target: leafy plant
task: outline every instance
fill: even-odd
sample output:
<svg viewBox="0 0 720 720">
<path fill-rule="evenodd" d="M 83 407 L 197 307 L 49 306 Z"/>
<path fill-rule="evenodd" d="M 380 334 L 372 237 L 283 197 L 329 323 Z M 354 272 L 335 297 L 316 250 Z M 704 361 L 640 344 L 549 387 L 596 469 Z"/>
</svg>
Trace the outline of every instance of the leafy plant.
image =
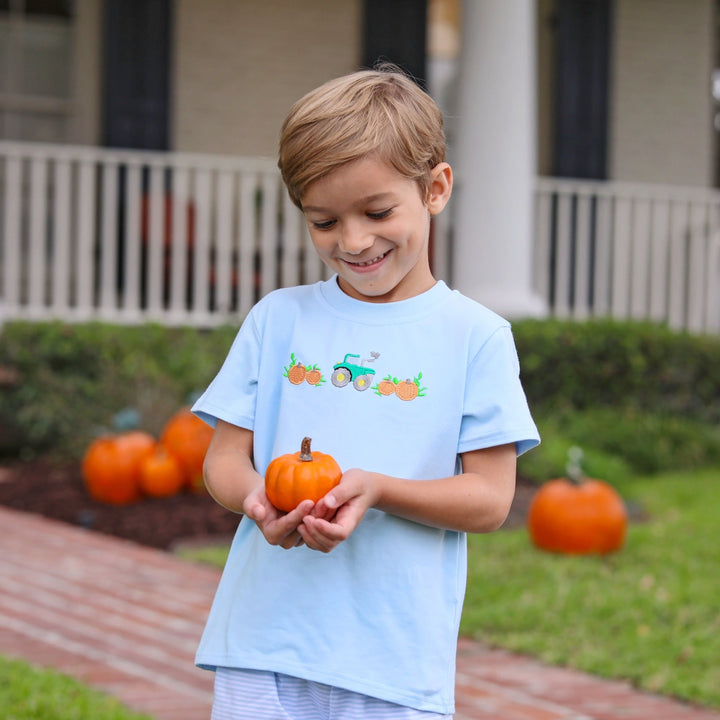
<svg viewBox="0 0 720 720">
<path fill-rule="evenodd" d="M 533 466 L 533 477 L 546 478 L 561 475 L 568 446 L 578 444 L 585 450 L 588 474 L 606 479 L 632 472 L 652 472 L 669 467 L 697 467 L 720 460 L 720 337 L 681 334 L 653 324 L 604 320 L 581 322 L 550 320 L 522 320 L 513 324 L 526 394 L 543 436 L 543 444 L 522 461 Z M 0 367 L 17 380 L 0 386 L 0 455 L 22 458 L 49 451 L 78 459 L 91 440 L 109 427 L 120 408 L 135 408 L 145 429 L 158 438 L 168 417 L 208 384 L 222 363 L 237 331 L 233 326 L 202 331 L 189 328 L 167 328 L 151 324 L 135 327 L 121 327 L 98 323 L 77 324 L 11 322 L 0 335 Z M 392 394 L 405 379 L 388 376 L 373 387 L 377 393 Z M 401 391 L 411 398 L 416 390 L 405 383 Z M 413 383 L 421 395 L 420 374 Z M 296 359 L 284 371 L 290 372 Z"/>
<path fill-rule="evenodd" d="M 535 414 L 542 438 L 541 446 L 520 458 L 518 467 L 523 474 L 540 481 L 563 475 L 568 449 L 574 445 L 580 446 L 585 454 L 583 464 L 587 475 L 613 482 L 622 482 L 633 475 L 642 475 L 673 469 L 691 469 L 720 464 L 720 426 L 682 417 L 662 415 L 627 407 L 609 408 L 597 407 L 580 411 L 549 412 L 545 414 L 539 409 Z"/>
<path fill-rule="evenodd" d="M 226 327 L 208 331 L 185 328 L 166 328 L 156 325 L 121 327 L 98 323 L 71 325 L 59 323 L 31 323 L 13 322 L 5 326 L 0 337 L 0 367 L 10 368 L 18 377 L 17 382 L 0 387 L 0 454 L 12 457 L 26 457 L 49 451 L 78 459 L 93 438 L 111 428 L 114 415 L 122 408 L 135 408 L 142 419 L 143 428 L 157 437 L 168 417 L 208 384 L 222 363 L 236 332 L 235 328 Z"/>
<path fill-rule="evenodd" d="M 708 422 L 720 421 L 720 336 L 701 336 L 673 331 L 664 326 L 647 323 L 603 319 L 583 322 L 552 320 L 523 320 L 512 324 L 521 364 L 523 383 L 533 408 L 550 412 L 597 407 L 628 407 L 656 414 L 677 415 Z"/>
<path fill-rule="evenodd" d="M 530 479 L 540 482 L 564 475 L 569 448 L 578 443 L 563 433 L 553 419 L 541 419 L 538 423 L 542 440 L 541 445 L 520 457 L 518 461 L 518 471 Z M 621 457 L 597 449 L 588 444 L 582 444 L 584 455 L 583 466 L 587 475 L 604 479 L 614 484 L 623 483 L 633 476 L 633 470 L 630 464 Z"/>
</svg>

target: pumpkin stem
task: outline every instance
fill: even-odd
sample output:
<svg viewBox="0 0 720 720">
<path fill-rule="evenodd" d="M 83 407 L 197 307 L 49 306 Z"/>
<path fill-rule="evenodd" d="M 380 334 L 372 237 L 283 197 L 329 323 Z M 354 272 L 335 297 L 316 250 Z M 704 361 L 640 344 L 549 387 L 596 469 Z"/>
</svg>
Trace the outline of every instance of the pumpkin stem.
<svg viewBox="0 0 720 720">
<path fill-rule="evenodd" d="M 301 450 L 299 460 L 306 462 L 314 460 L 311 453 L 311 438 L 305 437 L 302 441 L 301 446 Z"/>
<path fill-rule="evenodd" d="M 573 446 L 568 449 L 568 461 L 566 467 L 566 472 L 569 479 L 572 483 L 578 485 L 582 482 L 583 478 L 581 463 L 584 454 L 581 448 L 576 446 Z"/>
</svg>

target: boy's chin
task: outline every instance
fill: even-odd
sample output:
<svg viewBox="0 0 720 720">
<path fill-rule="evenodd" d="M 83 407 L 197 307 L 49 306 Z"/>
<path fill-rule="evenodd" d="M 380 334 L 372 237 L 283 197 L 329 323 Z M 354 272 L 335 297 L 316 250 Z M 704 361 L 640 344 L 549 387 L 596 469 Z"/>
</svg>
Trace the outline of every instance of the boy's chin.
<svg viewBox="0 0 720 720">
<path fill-rule="evenodd" d="M 401 301 L 421 293 L 419 292 L 414 292 L 402 282 L 396 284 L 390 283 L 370 283 L 366 284 L 355 282 L 351 282 L 339 275 L 339 286 L 344 293 L 355 299 L 372 303 L 385 303 Z"/>
<path fill-rule="evenodd" d="M 387 301 L 385 298 L 393 293 L 395 287 L 385 287 L 379 284 L 358 282 L 356 279 L 351 280 L 341 275 L 339 277 L 339 286 L 344 293 L 356 299 L 371 302 L 383 302 Z"/>
</svg>

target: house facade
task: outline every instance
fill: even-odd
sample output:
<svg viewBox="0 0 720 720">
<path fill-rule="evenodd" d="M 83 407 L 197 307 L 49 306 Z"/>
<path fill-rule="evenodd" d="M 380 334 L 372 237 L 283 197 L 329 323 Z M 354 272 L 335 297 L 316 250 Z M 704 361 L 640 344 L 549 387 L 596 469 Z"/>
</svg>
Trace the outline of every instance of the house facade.
<svg viewBox="0 0 720 720">
<path fill-rule="evenodd" d="M 292 101 L 321 82 L 386 57 L 410 69 L 438 100 L 448 119 L 449 153 L 457 175 L 457 196 L 438 230 L 433 256 L 438 274 L 500 312 L 513 316 L 543 313 L 598 290 L 600 279 L 572 280 L 574 290 L 558 286 L 558 253 L 569 253 L 568 267 L 578 265 L 582 228 L 573 225 L 565 241 L 557 234 L 566 204 L 573 223 L 586 209 L 594 222 L 602 220 L 602 198 L 593 182 L 623 194 L 639 185 L 702 189 L 704 246 L 695 263 L 704 267 L 716 262 L 716 212 L 718 105 L 712 94 L 713 69 L 717 63 L 716 0 L 295 0 L 10 0 L 0 8 L 0 141 L 84 148 L 121 148 L 183 155 L 273 159 L 281 121 Z M 653 199 L 646 208 L 631 196 L 629 210 L 616 198 L 608 211 L 613 229 L 624 219 L 635 236 L 638 223 L 658 228 L 663 211 Z M 11 229 L 31 224 L 10 212 L 5 159 L 3 223 L 5 286 L 14 270 L 6 268 Z M 578 181 L 571 197 L 542 185 L 550 204 L 543 208 L 538 176 Z M 633 290 L 617 290 L 624 271 L 615 269 L 606 293 L 630 313 Z M 595 223 L 589 231 L 589 277 L 600 265 L 601 229 Z M 705 275 L 704 325 L 715 323 L 711 275 Z M 627 246 L 629 281 L 643 266 L 640 249 Z M 669 277 L 673 250 L 670 236 L 659 273 Z M 542 213 L 549 217 L 545 255 L 539 255 Z M 692 256 L 693 232 L 690 220 L 680 231 Z M 669 294 L 647 277 L 645 295 Z M 678 211 L 668 199 L 666 225 L 671 228 Z M 693 195 L 683 212 L 691 217 L 697 202 Z M 616 251 L 610 261 L 621 264 L 624 250 Z M 582 199 L 589 192 L 593 196 L 585 210 Z M 598 295 L 589 309 L 603 305 Z"/>
</svg>

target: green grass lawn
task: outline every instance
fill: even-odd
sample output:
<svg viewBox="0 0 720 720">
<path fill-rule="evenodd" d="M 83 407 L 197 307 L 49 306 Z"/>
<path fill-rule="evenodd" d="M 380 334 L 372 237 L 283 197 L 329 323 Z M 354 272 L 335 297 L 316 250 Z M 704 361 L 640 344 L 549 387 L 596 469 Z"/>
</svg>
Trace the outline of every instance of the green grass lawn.
<svg viewBox="0 0 720 720">
<path fill-rule="evenodd" d="M 78 682 L 53 671 L 34 668 L 24 662 L 11 660 L 0 656 L 0 706 L 3 720 L 149 720 L 149 716 L 133 713 L 122 706 L 117 700 L 90 689 Z"/>
<path fill-rule="evenodd" d="M 720 470 L 670 474 L 635 481 L 620 490 L 626 499 L 640 502 L 650 515 L 647 521 L 631 524 L 624 549 L 614 555 L 571 557 L 534 550 L 524 529 L 470 537 L 468 593 L 460 632 L 494 645 L 528 653 L 550 663 L 566 665 L 604 676 L 627 679 L 639 687 L 720 708 L 720 536 L 717 528 L 720 517 Z"/>
</svg>

